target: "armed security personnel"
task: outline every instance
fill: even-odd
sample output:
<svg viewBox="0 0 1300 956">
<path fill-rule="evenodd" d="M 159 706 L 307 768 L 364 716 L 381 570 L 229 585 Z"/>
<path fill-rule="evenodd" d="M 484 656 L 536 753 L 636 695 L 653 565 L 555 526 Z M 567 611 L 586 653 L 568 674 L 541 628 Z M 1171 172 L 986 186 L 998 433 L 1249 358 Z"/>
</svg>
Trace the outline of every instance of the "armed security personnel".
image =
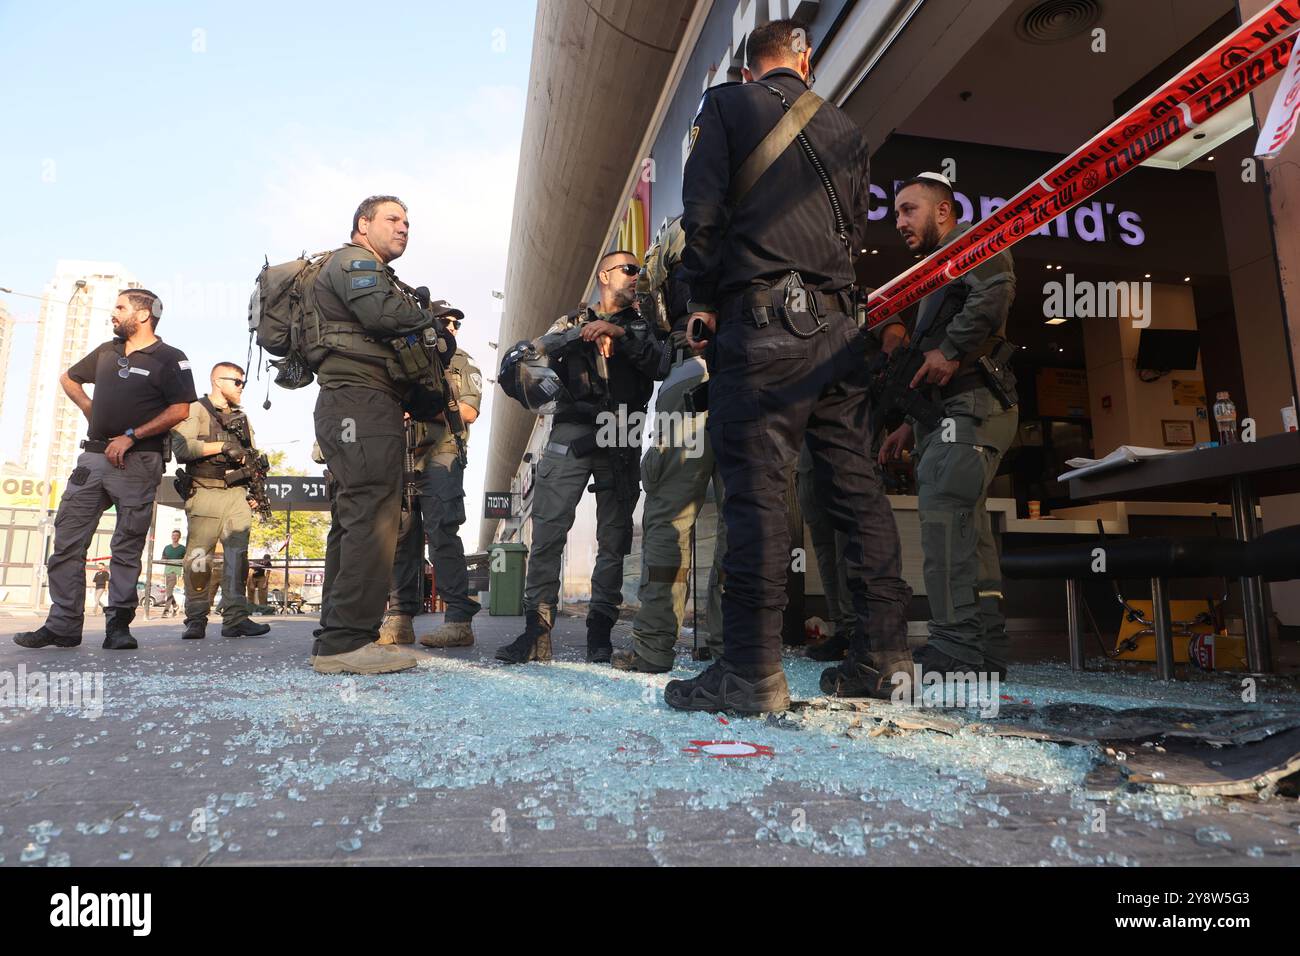
<svg viewBox="0 0 1300 956">
<path fill-rule="evenodd" d="M 912 387 L 933 389 L 942 403 L 944 419 L 936 429 L 906 422 L 888 436 L 880 449 L 880 461 L 899 456 L 915 436 L 917 485 L 925 580 L 932 614 L 929 642 L 914 654 L 924 672 L 994 671 L 1005 678 L 1008 644 L 1002 601 L 1000 568 L 986 503 L 988 488 L 1019 427 L 1014 378 L 1007 364 L 1015 349 L 1002 336 L 1016 288 L 1011 253 L 1004 251 L 925 298 L 920 304 L 912 339 L 926 359 L 912 381 Z M 902 184 L 896 193 L 897 228 L 911 252 L 927 255 L 969 229 L 957 221 L 955 196 L 947 179 L 939 173 L 924 173 Z"/>
<path fill-rule="evenodd" d="M 415 424 L 419 490 L 409 510 L 402 514 L 387 615 L 380 631 L 379 644 L 411 644 L 415 637 L 411 618 L 421 610 L 425 541 L 433 563 L 437 592 L 448 607 L 442 626 L 420 637 L 422 645 L 438 648 L 471 646 L 475 638 L 471 622 L 481 605 L 469 595 L 467 563 L 459 530 L 466 519 L 464 503 L 464 468 L 460 448 L 467 446 L 469 427 L 478 416 L 482 390 L 482 374 L 467 353 L 458 349 L 448 366 L 448 373 L 455 390 L 464 427 L 458 442 L 445 421 Z M 447 329 L 455 335 L 461 322 L 455 313 L 446 318 Z"/>
<path fill-rule="evenodd" d="M 755 28 L 747 39 L 746 84 L 717 86 L 706 94 L 691 134 L 693 147 L 684 172 L 685 265 L 693 315 L 713 339 L 708 430 L 726 488 L 723 511 L 728 533 L 723 599 L 725 653 L 697 678 L 667 684 L 664 699 L 675 709 L 756 713 L 785 710 L 791 701 L 781 663 L 781 631 L 791 553 L 785 506 L 787 477 L 806 438 L 812 458 L 814 489 L 848 543 L 843 556 L 858 622 L 846 661 L 822 674 L 823 691 L 842 694 L 889 693 L 892 672 L 910 672 L 905 611 L 911 591 L 902 579 L 898 530 L 869 449 L 866 353 L 869 347 L 853 320 L 854 253 L 861 247 L 868 209 L 867 144 L 847 116 L 808 91 L 811 52 L 803 27 L 782 19 Z M 693 323 L 692 343 L 705 347 Z"/>
<path fill-rule="evenodd" d="M 333 253 L 312 286 L 330 349 L 317 369 L 320 390 L 315 409 L 315 435 L 332 479 L 331 528 L 328 534 L 321 621 L 312 652 L 313 668 L 320 673 L 384 673 L 414 667 L 419 658 L 408 649 L 377 643 L 390 587 L 401 512 L 404 453 L 403 404 L 411 392 L 409 384 L 398 381 L 394 350 L 385 340 L 431 327 L 435 319 L 398 280 L 388 264 L 406 251 L 409 229 L 405 205 L 394 196 L 373 196 L 361 202 L 353 217 L 351 241 Z M 444 334 L 447 360 L 454 351 L 454 340 Z"/>
<path fill-rule="evenodd" d="M 210 374 L 211 392 L 191 405 L 189 416 L 171 434 L 174 457 L 185 466 L 185 478 L 178 477 L 178 486 L 183 486 L 188 527 L 184 564 L 185 616 L 184 639 L 203 639 L 213 596 L 212 577 L 213 551 L 219 540 L 222 547 L 222 635 L 232 637 L 262 636 L 270 630 L 269 626 L 249 620 L 251 609 L 245 592 L 248 547 L 252 523 L 247 474 L 242 467 L 252 453 L 229 429 L 242 418 L 252 445 L 252 428 L 239 404 L 245 383 L 244 370 L 238 364 L 223 362 L 214 366 Z"/>
<path fill-rule="evenodd" d="M 592 599 L 587 619 L 587 661 L 609 662 L 612 654 L 610 635 L 622 602 L 623 559 L 631 549 L 633 513 L 639 493 L 639 445 L 631 449 L 626 434 L 617 434 L 610 445 L 599 436 L 618 430 L 596 407 L 601 391 L 609 390 L 604 411 L 624 423 L 633 412 L 644 414 L 661 361 L 661 345 L 649 323 L 634 306 L 638 264 L 634 254 L 621 250 L 605 254 L 596 265 L 600 299 L 598 309 L 586 307 L 561 317 L 533 344 L 558 373 L 571 400 L 555 412 L 548 443 L 538 465 L 532 511 L 532 536 L 524 594 L 526 632 L 497 652 L 497 658 L 510 663 L 551 660 L 550 636 L 559 595 L 561 558 L 578 504 L 593 475 L 597 510 L 597 556 L 591 580 Z"/>
<path fill-rule="evenodd" d="M 156 294 L 140 288 L 120 292 L 111 316 L 115 339 L 96 348 L 61 376 L 60 385 L 89 421 L 88 437 L 61 499 L 56 519 L 53 549 L 47 563 L 51 609 L 45 624 L 35 631 L 16 634 L 13 640 L 23 647 L 76 646 L 81 643 L 84 614 L 86 553 L 102 515 L 111 505 L 116 508 L 116 526 L 111 545 L 110 577 L 104 648 L 135 649 L 138 645 L 128 629 L 138 603 L 136 587 L 141 568 L 141 557 L 152 518 L 155 493 L 162 477 L 164 444 L 167 432 L 185 418 L 196 395 L 188 359 L 183 352 L 165 344 L 155 333 L 163 307 Z M 93 402 L 82 386 L 94 384 Z"/>
<path fill-rule="evenodd" d="M 691 531 L 705 502 L 711 479 L 720 500 L 722 484 L 706 434 L 707 410 L 696 411 L 694 401 L 707 387 L 707 365 L 686 343 L 688 289 L 682 279 L 680 256 L 685 237 L 678 217 L 667 221 L 647 253 L 643 274 L 654 310 L 670 325 L 671 332 L 664 358 L 668 365 L 655 401 L 656 435 L 640 466 L 645 496 L 641 541 L 642 571 L 638 594 L 640 605 L 632 624 L 632 648 L 613 652 L 610 664 L 617 669 L 660 674 L 673 669 L 674 651 L 685 612 L 687 584 L 691 562 Z M 719 575 L 726 546 L 725 526 L 719 519 L 708 596 L 708 648 L 715 658 L 722 653 Z"/>
</svg>

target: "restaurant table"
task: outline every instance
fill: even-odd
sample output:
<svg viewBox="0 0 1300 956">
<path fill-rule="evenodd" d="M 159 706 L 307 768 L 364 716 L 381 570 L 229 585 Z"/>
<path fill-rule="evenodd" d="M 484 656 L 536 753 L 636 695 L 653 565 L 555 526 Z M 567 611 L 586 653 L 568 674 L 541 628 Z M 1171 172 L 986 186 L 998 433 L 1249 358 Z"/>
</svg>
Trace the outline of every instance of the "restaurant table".
<svg viewBox="0 0 1300 956">
<path fill-rule="evenodd" d="M 1256 513 L 1259 497 L 1300 492 L 1300 432 L 1290 432 L 1249 441 L 1161 456 L 1069 480 L 1070 494 L 1073 499 L 1222 502 L 1226 499 L 1231 503 L 1234 533 L 1238 541 L 1252 541 L 1258 534 Z M 1271 669 L 1267 635 L 1267 606 L 1263 582 L 1259 577 L 1242 578 L 1241 582 L 1248 668 L 1257 673 Z"/>
</svg>

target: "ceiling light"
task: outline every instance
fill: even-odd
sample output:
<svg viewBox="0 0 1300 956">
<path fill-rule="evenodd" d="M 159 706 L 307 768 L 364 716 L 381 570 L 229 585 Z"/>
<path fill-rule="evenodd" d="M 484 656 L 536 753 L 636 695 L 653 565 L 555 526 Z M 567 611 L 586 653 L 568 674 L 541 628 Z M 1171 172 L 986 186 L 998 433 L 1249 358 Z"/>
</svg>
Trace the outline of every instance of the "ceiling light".
<svg viewBox="0 0 1300 956">
<path fill-rule="evenodd" d="M 1145 273 L 1143 278 L 1149 279 L 1152 277 L 1152 273 Z"/>
<path fill-rule="evenodd" d="M 1190 282 L 1190 276 L 1186 276 L 1184 279 L 1184 282 Z"/>
<path fill-rule="evenodd" d="M 1064 352 L 1064 348 L 1062 347 L 1063 348 L 1058 348 L 1058 352 L 1062 353 Z"/>
<path fill-rule="evenodd" d="M 1053 268 L 1052 263 L 1051 265 L 1050 263 L 1046 265 L 1046 269 L 1050 272 Z"/>
<path fill-rule="evenodd" d="M 1045 324 L 1050 325 L 1055 325 L 1064 324 L 1068 319 L 1061 317 L 1046 319 Z"/>
</svg>

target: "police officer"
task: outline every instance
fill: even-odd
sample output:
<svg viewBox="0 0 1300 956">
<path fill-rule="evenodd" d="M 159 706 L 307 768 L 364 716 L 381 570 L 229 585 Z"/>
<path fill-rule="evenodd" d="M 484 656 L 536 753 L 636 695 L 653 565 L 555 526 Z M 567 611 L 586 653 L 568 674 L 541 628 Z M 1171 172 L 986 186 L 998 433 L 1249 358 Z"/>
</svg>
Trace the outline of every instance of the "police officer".
<svg viewBox="0 0 1300 956">
<path fill-rule="evenodd" d="M 597 556 L 591 580 L 592 599 L 587 619 L 587 661 L 609 662 L 612 652 L 610 634 L 622 601 L 623 559 L 631 549 L 633 513 L 639 493 L 639 438 L 625 428 L 633 412 L 643 416 L 661 360 L 661 345 L 650 324 L 635 307 L 638 266 L 635 254 L 620 250 L 604 254 L 597 264 L 599 306 L 585 307 L 561 317 L 533 345 L 562 379 L 569 399 L 555 411 L 549 440 L 537 468 L 532 515 L 532 536 L 524 592 L 525 633 L 498 651 L 497 658 L 510 663 L 551 660 L 551 637 L 559 591 L 561 558 L 578 503 L 593 476 L 597 511 Z M 602 410 L 601 393 L 608 393 L 607 407 Z"/>
<path fill-rule="evenodd" d="M 14 641 L 24 647 L 80 645 L 84 618 L 86 553 L 102 515 L 110 506 L 116 507 L 116 525 L 111 544 L 110 576 L 104 648 L 135 649 L 137 645 L 128 628 L 139 602 L 136 587 L 141 568 L 141 557 L 152 518 L 155 494 L 162 475 L 164 442 L 169 430 L 185 418 L 196 395 L 188 360 L 183 352 L 164 343 L 155 333 L 163 307 L 156 294 L 144 289 L 127 289 L 118 295 L 111 317 L 115 339 L 100 345 L 61 375 L 60 385 L 89 421 L 88 436 L 62 496 L 55 522 L 55 540 L 47 565 L 51 607 L 46 623 L 35 631 L 15 634 Z M 93 401 L 82 386 L 94 384 Z"/>
<path fill-rule="evenodd" d="M 784 502 L 788 478 L 806 438 L 812 456 L 814 489 L 847 542 L 843 557 L 857 615 L 852 651 L 842 664 L 822 674 L 823 691 L 844 694 L 887 692 L 894 671 L 910 672 L 905 611 L 911 592 L 902 578 L 897 527 L 869 451 L 866 354 L 870 346 L 852 319 L 853 255 L 860 246 L 868 210 L 867 144 L 852 122 L 833 106 L 808 95 L 811 51 L 806 31 L 792 20 L 777 20 L 749 32 L 745 84 L 718 86 L 706 93 L 694 125 L 683 185 L 686 267 L 693 314 L 712 341 L 708 431 L 726 488 L 724 515 L 728 533 L 723 600 L 725 654 L 695 679 L 668 682 L 664 699 L 675 709 L 758 713 L 785 710 L 791 701 L 781 663 L 781 632 L 786 576 L 792 557 Z M 691 326 L 691 340 L 704 348 L 697 326 Z"/>
<path fill-rule="evenodd" d="M 422 608 L 425 541 L 433 563 L 437 593 L 448 607 L 441 627 L 420 637 L 422 645 L 438 648 L 471 646 L 475 638 L 471 622 L 481 605 L 469 595 L 467 565 L 459 529 L 466 519 L 464 500 L 464 467 L 460 449 L 467 447 L 469 427 L 478 416 L 482 390 L 482 374 L 468 354 L 459 348 L 447 368 L 455 390 L 463 423 L 459 445 L 445 420 L 413 424 L 419 490 L 402 514 L 387 615 L 380 630 L 380 644 L 410 644 L 415 640 L 412 618 Z M 458 311 L 445 317 L 448 330 L 455 335 L 461 322 Z"/>
<path fill-rule="evenodd" d="M 645 493 L 642 532 L 642 570 L 638 594 L 640 605 L 632 623 L 632 648 L 613 652 L 611 663 L 616 669 L 655 673 L 668 672 L 674 664 L 674 648 L 683 619 L 691 557 L 691 531 L 705 502 L 711 480 L 719 500 L 722 486 L 706 431 L 707 411 L 697 411 L 687 398 L 702 395 L 708 380 L 707 364 L 685 344 L 688 290 L 681 278 L 680 248 L 684 241 L 679 217 L 667 221 L 646 256 L 647 292 L 672 328 L 665 357 L 668 367 L 655 399 L 655 436 L 641 463 L 641 480 Z M 709 591 L 707 646 L 714 657 L 722 652 L 719 575 L 726 546 L 725 525 L 719 519 Z"/>
<path fill-rule="evenodd" d="M 312 286 L 322 322 L 332 346 L 316 370 L 320 388 L 315 410 L 315 437 L 332 478 L 331 527 L 328 535 L 321 619 L 312 651 L 313 668 L 319 673 L 384 673 L 414 667 L 419 658 L 406 648 L 376 643 L 390 587 L 399 526 L 404 467 L 403 405 L 413 391 L 395 366 L 393 348 L 386 340 L 430 327 L 435 319 L 397 279 L 389 264 L 406 250 L 409 228 L 405 205 L 394 196 L 371 196 L 361 203 L 353 216 L 351 241 L 333 252 Z M 444 334 L 443 341 L 454 349 L 454 341 Z"/>
<path fill-rule="evenodd" d="M 174 457 L 184 465 L 185 509 L 188 527 L 183 570 L 185 589 L 185 618 L 184 639 L 204 639 L 208 615 L 213 599 L 213 554 L 218 540 L 222 549 L 222 636 L 253 637 L 265 635 L 270 626 L 249 620 L 251 609 L 245 591 L 249 540 L 252 524 L 247 465 L 255 450 L 246 448 L 232 429 L 246 430 L 250 446 L 253 442 L 252 427 L 239 403 L 245 386 L 244 369 L 233 362 L 218 362 L 210 372 L 211 392 L 190 405 L 190 414 L 171 434 Z"/>
<path fill-rule="evenodd" d="M 915 437 L 917 485 L 925 580 L 931 611 L 929 642 L 914 655 L 925 672 L 993 671 L 1005 678 L 1008 643 L 1003 613 L 1000 569 L 986 502 L 988 488 L 1018 429 L 1018 410 L 1014 403 L 1014 378 L 1005 367 L 1013 350 L 1002 335 L 1015 291 L 1014 264 L 1009 252 L 1003 251 L 922 300 L 911 339 L 926 359 L 911 383 L 913 387 L 929 389 L 942 404 L 944 419 L 936 429 L 906 421 L 881 443 L 880 461 L 899 456 Z M 958 223 L 955 198 L 949 181 L 939 173 L 924 173 L 900 185 L 895 198 L 897 228 L 911 252 L 927 255 L 961 235 L 970 225 Z M 987 355 L 1005 375 L 994 382 L 978 361 Z"/>
</svg>

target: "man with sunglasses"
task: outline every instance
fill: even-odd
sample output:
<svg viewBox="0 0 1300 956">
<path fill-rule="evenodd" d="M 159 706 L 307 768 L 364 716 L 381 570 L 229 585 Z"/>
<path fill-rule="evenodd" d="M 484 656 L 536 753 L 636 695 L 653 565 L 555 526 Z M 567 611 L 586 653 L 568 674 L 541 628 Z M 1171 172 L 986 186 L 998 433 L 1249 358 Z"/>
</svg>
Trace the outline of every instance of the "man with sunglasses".
<svg viewBox="0 0 1300 956">
<path fill-rule="evenodd" d="M 88 419 L 88 436 L 61 499 L 55 523 L 55 540 L 47 565 L 51 607 L 46 623 L 35 631 L 15 634 L 15 643 L 30 648 L 49 646 L 71 647 L 81 644 L 85 609 L 85 558 L 101 517 L 110 506 L 116 508 L 116 524 L 111 544 L 110 576 L 104 648 L 129 650 L 138 647 L 128 628 L 138 605 L 137 585 L 156 492 L 163 473 L 163 451 L 168 431 L 184 419 L 197 394 L 185 353 L 166 344 L 155 334 L 163 304 L 153 292 L 137 288 L 122 290 L 110 315 L 115 338 L 97 347 L 61 376 L 62 389 Z M 87 383 L 94 387 L 93 398 L 83 388 Z"/>
<path fill-rule="evenodd" d="M 482 387 L 482 373 L 464 350 L 459 347 L 446 368 L 457 398 L 464 428 L 457 437 L 443 419 L 414 423 L 416 469 L 419 474 L 418 490 L 409 508 L 402 513 L 387 614 L 381 626 L 379 644 L 412 644 L 416 638 L 411 618 L 422 610 L 425 542 L 433 565 L 436 591 L 448 607 L 441 627 L 420 637 L 420 643 L 431 648 L 466 647 L 474 643 L 471 621 L 481 604 L 469 595 L 467 563 L 459 530 L 466 520 L 464 501 L 464 470 L 457 441 L 467 445 L 470 426 L 478 416 Z M 449 333 L 457 336 L 461 320 L 455 311 L 444 319 Z"/>
<path fill-rule="evenodd" d="M 510 663 L 551 660 L 550 636 L 559 595 L 561 558 L 579 502 L 593 477 L 597 511 L 597 555 L 591 581 L 591 602 L 587 619 L 587 661 L 610 662 L 612 654 L 611 631 L 622 603 L 623 559 L 631 549 L 633 512 L 639 492 L 640 454 L 639 429 L 622 428 L 598 411 L 607 372 L 609 406 L 623 424 L 643 416 L 661 365 L 662 346 L 655 332 L 635 306 L 639 267 L 635 254 L 619 249 L 604 255 L 597 264 L 599 305 L 587 306 L 561 317 L 534 345 L 564 382 L 566 395 L 553 416 L 549 439 L 537 468 L 532 510 L 532 537 L 524 593 L 526 632 L 497 652 L 497 658 Z M 618 491 L 632 488 L 631 500 Z"/>
<path fill-rule="evenodd" d="M 211 393 L 189 405 L 189 416 L 171 434 L 174 456 L 186 466 L 188 494 L 185 504 L 188 527 L 183 570 L 185 589 L 185 639 L 203 639 L 215 589 L 213 578 L 214 549 L 220 540 L 222 552 L 222 637 L 260 637 L 270 630 L 268 625 L 250 620 L 251 608 L 246 596 L 248 552 L 253 513 L 248 495 L 249 478 L 245 466 L 254 449 L 247 448 L 231 430 L 241 420 L 251 445 L 254 435 L 240 404 L 245 383 L 243 367 L 231 362 L 220 362 L 210 370 Z"/>
</svg>

